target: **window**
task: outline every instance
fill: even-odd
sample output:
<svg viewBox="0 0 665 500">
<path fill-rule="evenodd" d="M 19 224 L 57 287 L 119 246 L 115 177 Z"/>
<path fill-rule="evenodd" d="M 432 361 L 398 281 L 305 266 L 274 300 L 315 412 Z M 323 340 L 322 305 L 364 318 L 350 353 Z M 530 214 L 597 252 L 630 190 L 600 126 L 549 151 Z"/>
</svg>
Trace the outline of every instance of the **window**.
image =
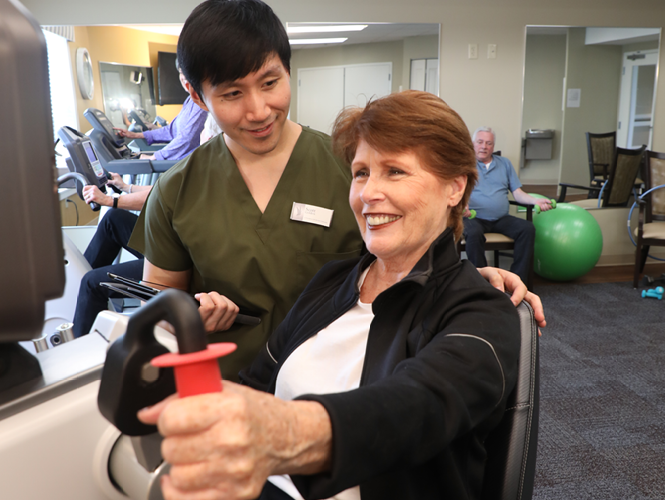
<svg viewBox="0 0 665 500">
<path fill-rule="evenodd" d="M 52 114 L 54 141 L 58 139 L 57 130 L 66 125 L 78 129 L 78 123 L 75 94 L 68 42 L 66 38 L 47 31 L 43 30 L 47 46 L 50 91 Z M 64 157 L 68 155 L 60 142 L 55 150 L 63 156 L 56 156 L 56 167 L 61 168 L 67 168 Z"/>
</svg>

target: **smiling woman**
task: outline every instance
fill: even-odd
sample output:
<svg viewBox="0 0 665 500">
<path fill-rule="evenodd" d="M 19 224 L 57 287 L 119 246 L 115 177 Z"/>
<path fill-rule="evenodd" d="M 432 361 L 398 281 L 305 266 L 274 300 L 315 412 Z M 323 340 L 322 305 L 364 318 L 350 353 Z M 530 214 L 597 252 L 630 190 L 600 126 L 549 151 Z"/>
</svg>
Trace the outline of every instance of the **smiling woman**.
<svg viewBox="0 0 665 500">
<path fill-rule="evenodd" d="M 352 166 L 350 202 L 370 254 L 327 264 L 318 272 L 250 368 L 241 372 L 241 380 L 252 389 L 226 382 L 223 393 L 171 401 L 140 414 L 144 422 L 155 421 L 160 412 L 160 429 L 165 435 L 164 458 L 173 465 L 164 492 L 192 493 L 245 492 L 247 498 L 259 495 L 262 500 L 316 498 L 351 500 L 364 499 L 436 499 L 444 490 L 450 499 L 480 498 L 486 453 L 483 443 L 502 417 L 508 395 L 514 386 L 520 341 L 517 314 L 508 297 L 488 284 L 469 262 L 460 262 L 455 246 L 455 235 L 461 233 L 461 216 L 477 175 L 474 149 L 462 118 L 437 97 L 424 92 L 410 91 L 390 95 L 341 114 L 334 128 L 333 145 Z M 253 473 L 237 474 L 239 462 Z M 216 443 L 211 447 L 186 444 L 190 443 Z"/>
</svg>

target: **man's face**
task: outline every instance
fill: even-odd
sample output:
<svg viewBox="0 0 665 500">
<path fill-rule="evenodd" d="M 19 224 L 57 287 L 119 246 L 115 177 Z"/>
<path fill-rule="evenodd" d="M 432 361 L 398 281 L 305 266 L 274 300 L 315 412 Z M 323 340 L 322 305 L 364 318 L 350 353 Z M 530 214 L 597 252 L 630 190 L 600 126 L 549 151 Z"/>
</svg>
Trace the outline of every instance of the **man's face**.
<svg viewBox="0 0 665 500">
<path fill-rule="evenodd" d="M 474 143 L 474 148 L 477 160 L 483 163 L 490 163 L 492 160 L 492 156 L 494 149 L 494 136 L 491 132 L 482 131 L 477 133 Z"/>
<path fill-rule="evenodd" d="M 192 98 L 204 109 L 212 113 L 217 123 L 225 135 L 227 143 L 232 152 L 237 146 L 253 154 L 259 155 L 271 152 L 279 145 L 289 110 L 291 94 L 290 85 L 290 77 L 279 57 L 275 54 L 267 58 L 263 66 L 257 71 L 235 81 L 213 86 L 207 81 L 202 84 L 203 97 L 199 97 L 196 93 L 192 93 Z"/>
</svg>

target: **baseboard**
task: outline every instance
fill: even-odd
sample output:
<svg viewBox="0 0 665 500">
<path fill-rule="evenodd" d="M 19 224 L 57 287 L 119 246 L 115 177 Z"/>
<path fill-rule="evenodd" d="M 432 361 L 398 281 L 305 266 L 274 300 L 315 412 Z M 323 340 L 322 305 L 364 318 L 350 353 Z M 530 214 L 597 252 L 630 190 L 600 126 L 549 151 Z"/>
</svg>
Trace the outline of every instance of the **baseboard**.
<svg viewBox="0 0 665 500">
<path fill-rule="evenodd" d="M 635 265 L 635 254 L 617 255 L 601 255 L 599 260 L 595 267 L 613 266 L 628 265 Z M 654 264 L 661 263 L 663 262 L 654 259 L 648 258 L 646 264 Z M 659 253 L 656 254 L 657 257 L 665 259 L 665 254 L 661 255 Z"/>
</svg>

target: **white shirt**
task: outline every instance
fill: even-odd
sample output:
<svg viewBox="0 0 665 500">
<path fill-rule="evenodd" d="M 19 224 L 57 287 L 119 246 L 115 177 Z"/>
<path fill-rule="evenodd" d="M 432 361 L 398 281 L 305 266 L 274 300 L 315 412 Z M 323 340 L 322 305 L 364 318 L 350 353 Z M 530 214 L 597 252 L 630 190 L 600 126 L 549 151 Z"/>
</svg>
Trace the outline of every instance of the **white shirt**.
<svg viewBox="0 0 665 500">
<path fill-rule="evenodd" d="M 291 400 L 304 394 L 324 394 L 344 392 L 358 388 L 364 363 L 367 342 L 370 326 L 373 319 L 372 305 L 359 302 L 338 319 L 296 348 L 284 363 L 277 377 L 275 396 L 285 400 Z M 272 476 L 267 479 L 297 500 L 303 499 L 287 474 L 283 476 Z M 353 487 L 333 496 L 333 500 L 360 500 L 360 487 Z M 361 287 L 369 267 L 358 280 Z"/>
</svg>

